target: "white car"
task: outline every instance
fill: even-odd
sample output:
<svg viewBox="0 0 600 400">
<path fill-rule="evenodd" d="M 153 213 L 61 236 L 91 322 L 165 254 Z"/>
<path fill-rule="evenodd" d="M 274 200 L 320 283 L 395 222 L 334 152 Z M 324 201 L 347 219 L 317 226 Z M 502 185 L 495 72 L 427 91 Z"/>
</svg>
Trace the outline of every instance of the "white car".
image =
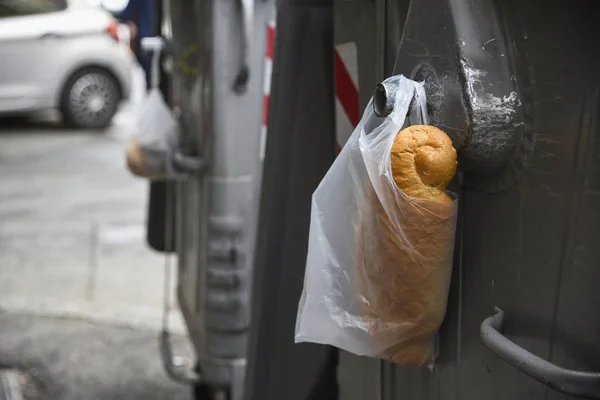
<svg viewBox="0 0 600 400">
<path fill-rule="evenodd" d="M 123 37 L 124 29 L 109 12 L 98 7 L 88 0 L 1 0 L 0 5 L 0 115 L 18 115 L 45 109 L 59 109 L 67 125 L 79 128 L 103 128 L 109 125 L 121 102 L 129 97 L 132 83 L 132 72 L 136 61 L 129 47 L 129 39 Z"/>
</svg>

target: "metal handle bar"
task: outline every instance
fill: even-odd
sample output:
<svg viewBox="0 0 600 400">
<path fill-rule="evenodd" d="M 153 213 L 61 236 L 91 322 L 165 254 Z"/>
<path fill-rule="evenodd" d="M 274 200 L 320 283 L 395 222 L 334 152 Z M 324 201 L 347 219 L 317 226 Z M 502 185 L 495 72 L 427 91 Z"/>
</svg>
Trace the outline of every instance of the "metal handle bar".
<svg viewBox="0 0 600 400">
<path fill-rule="evenodd" d="M 533 354 L 519 346 L 500 333 L 503 329 L 505 314 L 500 308 L 495 308 L 496 314 L 484 320 L 481 325 L 480 336 L 483 343 L 493 353 L 522 372 L 556 390 L 561 393 L 583 399 L 600 399 L 600 373 L 569 370 L 555 365 Z"/>
</svg>

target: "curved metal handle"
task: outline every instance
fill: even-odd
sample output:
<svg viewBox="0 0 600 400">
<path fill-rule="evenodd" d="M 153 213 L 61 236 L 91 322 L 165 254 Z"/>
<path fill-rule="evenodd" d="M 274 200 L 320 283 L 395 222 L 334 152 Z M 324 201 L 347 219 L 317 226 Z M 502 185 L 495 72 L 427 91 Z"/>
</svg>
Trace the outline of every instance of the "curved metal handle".
<svg viewBox="0 0 600 400">
<path fill-rule="evenodd" d="M 170 339 L 170 335 L 167 329 L 162 329 L 159 340 L 160 354 L 163 364 L 163 366 L 169 376 L 180 383 L 195 385 L 204 383 L 204 376 L 201 375 L 192 370 L 180 365 L 174 361 L 175 359 L 173 355 Z"/>
<path fill-rule="evenodd" d="M 480 336 L 483 343 L 489 350 L 522 372 L 560 392 L 577 398 L 588 399 L 600 399 L 600 373 L 586 372 L 565 369 L 555 365 L 527 351 L 510 340 L 500 333 L 503 329 L 505 314 L 500 308 L 495 308 L 496 314 L 484 320 L 481 325 Z"/>
<path fill-rule="evenodd" d="M 205 160 L 199 157 L 187 155 L 178 150 L 173 153 L 171 162 L 173 167 L 177 172 L 186 174 L 191 175 L 196 175 L 201 173 L 205 171 L 207 164 Z"/>
</svg>

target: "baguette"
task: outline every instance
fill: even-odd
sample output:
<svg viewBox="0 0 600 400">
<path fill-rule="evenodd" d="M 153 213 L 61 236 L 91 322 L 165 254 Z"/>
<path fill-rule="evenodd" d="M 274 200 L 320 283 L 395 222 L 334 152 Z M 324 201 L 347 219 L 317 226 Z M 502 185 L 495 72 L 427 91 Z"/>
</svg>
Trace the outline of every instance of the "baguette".
<svg viewBox="0 0 600 400">
<path fill-rule="evenodd" d="M 376 193 L 369 181 L 364 192 L 363 205 L 360 209 L 357 239 L 357 278 L 360 304 L 368 332 L 380 348 L 384 348 L 380 356 L 401 364 L 424 366 L 432 362 L 436 355 L 434 340 L 445 316 L 451 271 L 456 219 L 456 204 L 445 189 L 456 173 L 456 152 L 449 137 L 442 131 L 432 126 L 410 126 L 398 133 L 390 152 L 392 176 L 396 185 L 384 185 L 383 193 Z"/>
</svg>

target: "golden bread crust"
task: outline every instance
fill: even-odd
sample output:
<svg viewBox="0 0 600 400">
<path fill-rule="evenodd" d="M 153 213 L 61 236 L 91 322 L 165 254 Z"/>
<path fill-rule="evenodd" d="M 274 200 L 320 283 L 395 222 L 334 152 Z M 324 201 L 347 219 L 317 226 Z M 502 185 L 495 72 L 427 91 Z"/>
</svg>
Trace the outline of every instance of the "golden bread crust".
<svg viewBox="0 0 600 400">
<path fill-rule="evenodd" d="M 145 164 L 144 159 L 144 155 L 141 148 L 138 143 L 136 137 L 131 137 L 127 143 L 125 149 L 126 157 L 126 161 L 128 168 L 134 175 L 139 176 L 144 176 Z"/>
<path fill-rule="evenodd" d="M 457 163 L 457 155 L 450 138 L 442 131 L 434 126 L 422 125 L 413 125 L 399 132 L 391 148 L 391 164 L 393 176 L 397 186 L 407 195 L 411 197 L 451 202 L 451 198 L 445 192 L 447 186 L 455 175 Z"/>
<path fill-rule="evenodd" d="M 363 201 L 359 213 L 359 226 L 356 242 L 357 282 L 362 314 L 368 325 L 368 331 L 375 342 L 387 347 L 380 356 L 401 364 L 416 365 L 427 365 L 435 356 L 434 339 L 445 316 L 448 289 L 450 280 L 456 218 L 455 204 L 445 190 L 456 172 L 456 153 L 449 138 L 439 129 L 427 126 L 414 126 L 401 131 L 398 135 L 391 150 L 392 174 L 397 185 L 407 196 L 396 196 L 397 189 L 389 186 L 382 193 L 376 194 L 370 182 L 366 182 Z M 385 209 L 379 196 L 384 196 L 383 204 L 391 204 L 393 209 Z"/>
</svg>

